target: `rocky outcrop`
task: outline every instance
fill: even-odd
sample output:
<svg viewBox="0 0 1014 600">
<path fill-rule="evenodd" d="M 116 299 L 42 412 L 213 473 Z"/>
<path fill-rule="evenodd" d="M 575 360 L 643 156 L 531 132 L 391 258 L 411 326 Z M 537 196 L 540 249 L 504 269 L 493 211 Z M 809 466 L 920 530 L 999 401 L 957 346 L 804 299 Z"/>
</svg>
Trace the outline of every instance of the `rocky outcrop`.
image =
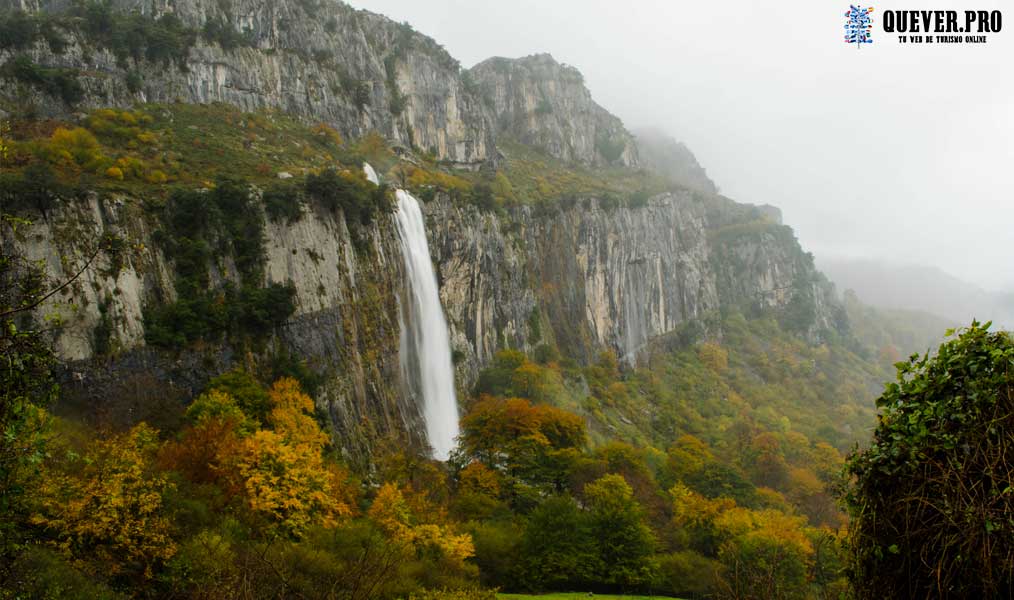
<svg viewBox="0 0 1014 600">
<path fill-rule="evenodd" d="M 492 123 L 479 98 L 462 85 L 458 63 L 431 39 L 379 15 L 354 9 L 340 2 L 281 2 L 273 0 L 231 0 L 224 2 L 205 0 L 114 0 L 117 11 L 139 13 L 156 18 L 174 14 L 197 36 L 182 65 L 118 60 L 113 53 L 91 42 L 80 30 L 64 29 L 70 45 L 58 54 L 41 40 L 27 53 L 39 66 L 77 69 L 86 95 L 76 107 L 129 106 L 136 102 L 224 102 L 248 110 L 274 108 L 332 125 L 347 137 L 359 137 L 375 130 L 396 143 L 435 152 L 439 158 L 473 168 L 495 157 Z M 32 105 L 37 112 L 59 114 L 72 110 L 59 100 L 7 79 L 0 97 L 10 108 Z M 63 12 L 71 3 L 56 0 L 15 0 L 12 6 L 31 11 Z M 235 48 L 196 34 L 211 22 L 235 34 Z M 0 65 L 10 59 L 16 52 L 0 50 Z"/>
<path fill-rule="evenodd" d="M 282 2 L 271 0 L 113 0 L 111 5 L 117 13 L 141 14 L 155 20 L 168 16 L 180 20 L 191 41 L 181 61 L 118 56 L 76 22 L 65 21 L 61 31 L 69 44 L 57 52 L 41 39 L 27 50 L 0 50 L 0 65 L 22 52 L 43 68 L 74 69 L 85 93 L 73 106 L 0 72 L 6 87 L 0 94 L 0 110 L 27 110 L 57 116 L 80 109 L 110 106 L 127 107 L 137 102 L 229 103 L 248 111 L 275 108 L 332 126 L 348 138 L 376 131 L 397 144 L 427 152 L 460 167 L 474 169 L 497 161 L 496 135 L 505 135 L 540 148 L 558 158 L 593 165 L 638 165 L 638 147 L 620 120 L 594 102 L 579 71 L 544 54 L 515 59 L 492 58 L 463 73 L 457 61 L 431 39 L 389 19 L 336 2 Z M 0 8 L 66 14 L 74 4 L 61 0 L 0 0 Z"/>
<path fill-rule="evenodd" d="M 560 159 L 596 165 L 615 164 L 634 166 L 638 164 L 636 145 L 620 120 L 594 102 L 581 74 L 576 68 L 558 63 L 550 54 L 539 54 L 518 59 L 492 58 L 478 64 L 468 71 L 468 78 L 478 86 L 481 95 L 495 116 L 498 133 L 509 135 L 524 144 L 537 147 Z"/>
</svg>

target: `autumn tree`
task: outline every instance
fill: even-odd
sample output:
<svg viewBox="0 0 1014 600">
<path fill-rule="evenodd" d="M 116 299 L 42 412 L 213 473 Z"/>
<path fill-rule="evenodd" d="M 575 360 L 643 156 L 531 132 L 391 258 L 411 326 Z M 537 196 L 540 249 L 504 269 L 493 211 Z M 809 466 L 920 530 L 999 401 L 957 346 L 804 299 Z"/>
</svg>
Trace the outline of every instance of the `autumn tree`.
<svg viewBox="0 0 1014 600">
<path fill-rule="evenodd" d="M 586 439 L 585 425 L 582 419 L 576 415 L 548 405 L 534 405 L 527 400 L 516 398 L 502 399 L 484 395 L 462 420 L 462 447 L 465 458 L 473 458 L 505 476 L 514 502 L 532 503 L 541 488 L 559 492 L 565 489 L 569 471 Z"/>
<path fill-rule="evenodd" d="M 341 520 L 354 514 L 355 494 L 349 483 L 349 473 L 339 465 L 325 460 L 323 452 L 328 440 L 313 415 L 313 402 L 292 378 L 281 378 L 266 392 L 250 383 L 245 375 L 234 373 L 225 379 L 220 378 L 215 388 L 198 397 L 187 412 L 194 425 L 184 432 L 180 441 L 167 443 L 161 452 L 163 466 L 186 474 L 193 483 L 218 485 L 228 500 L 238 501 L 265 533 L 298 537 L 314 524 L 332 528 Z M 269 429 L 258 428 L 258 422 L 247 411 L 262 413 Z M 232 389 L 244 398 L 245 409 L 229 394 L 221 389 Z"/>
<path fill-rule="evenodd" d="M 268 529 L 298 536 L 314 523 L 333 528 L 339 520 L 352 514 L 353 510 L 343 490 L 348 473 L 336 465 L 325 463 L 322 452 L 327 440 L 313 416 L 313 401 L 302 392 L 294 379 L 284 378 L 274 384 L 268 394 L 270 403 L 268 422 L 273 429 L 260 429 L 246 439 L 235 464 L 244 483 L 246 504 L 253 515 L 266 521 Z"/>
<path fill-rule="evenodd" d="M 173 556 L 177 548 L 170 534 L 171 525 L 163 509 L 165 495 L 174 488 L 165 475 L 154 468 L 158 443 L 157 432 L 142 423 L 126 433 L 95 441 L 81 455 L 68 449 L 56 456 L 48 463 L 37 491 L 37 508 L 30 521 L 47 532 L 55 546 L 66 555 L 90 569 L 113 574 L 136 570 L 135 575 L 147 579 L 153 576 L 155 567 Z"/>
<path fill-rule="evenodd" d="M 793 516 L 773 509 L 755 510 L 739 506 L 730 498 L 709 499 L 680 483 L 669 490 L 673 501 L 673 529 L 683 534 L 674 536 L 678 547 L 689 548 L 703 556 L 717 560 L 722 565 L 724 596 L 743 600 L 769 598 L 785 599 L 805 597 L 813 549 L 803 517 Z"/>
<path fill-rule="evenodd" d="M 788 515 L 776 510 L 753 511 L 738 506 L 720 515 L 717 522 L 722 535 L 727 538 L 719 548 L 718 559 L 724 564 L 729 595 L 738 600 L 785 600 L 806 598 L 808 591 L 808 575 L 814 549 L 804 527 L 806 518 Z"/>
<path fill-rule="evenodd" d="M 371 519 L 386 533 L 395 540 L 412 547 L 420 555 L 430 553 L 459 569 L 463 567 L 465 560 L 475 554 L 471 536 L 467 534 L 458 534 L 451 527 L 421 520 L 411 509 L 403 493 L 395 485 L 388 483 L 381 487 L 368 512 Z"/>
<path fill-rule="evenodd" d="M 464 467 L 458 475 L 458 486 L 454 504 L 455 512 L 466 520 L 482 518 L 490 515 L 497 507 L 501 506 L 500 499 L 502 489 L 501 480 L 501 475 L 481 462 L 473 461 Z"/>
<path fill-rule="evenodd" d="M 788 476 L 788 466 L 784 457 L 781 442 L 772 432 L 763 432 L 752 440 L 747 459 L 750 465 L 750 470 L 755 482 L 759 485 L 779 489 L 786 483 Z"/>
</svg>

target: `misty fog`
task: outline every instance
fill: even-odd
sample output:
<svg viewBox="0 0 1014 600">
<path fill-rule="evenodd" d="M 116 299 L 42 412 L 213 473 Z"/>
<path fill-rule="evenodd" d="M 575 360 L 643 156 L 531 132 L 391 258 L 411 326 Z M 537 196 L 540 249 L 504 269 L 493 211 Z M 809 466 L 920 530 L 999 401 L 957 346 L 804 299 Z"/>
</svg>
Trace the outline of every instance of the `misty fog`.
<svg viewBox="0 0 1014 600">
<path fill-rule="evenodd" d="M 493 55 L 515 57 L 544 51 L 582 71 L 595 99 L 631 127 L 659 126 L 688 145 L 724 194 L 738 201 L 779 206 L 805 248 L 821 259 L 873 261 L 886 265 L 927 265 L 991 291 L 1014 290 L 1011 248 L 1014 243 L 1014 184 L 1008 173 L 1014 154 L 1014 80 L 1009 73 L 1014 52 L 1014 22 L 981 45 L 906 45 L 881 30 L 879 4 L 874 4 L 874 43 L 860 47 L 842 42 L 845 2 L 613 2 L 578 0 L 483 2 L 460 0 L 353 0 L 352 5 L 405 21 L 442 44 L 466 67 Z M 987 10 L 1004 7 L 1002 2 L 941 2 L 931 8 Z M 914 4 L 885 7 L 895 9 L 927 8 Z"/>
</svg>

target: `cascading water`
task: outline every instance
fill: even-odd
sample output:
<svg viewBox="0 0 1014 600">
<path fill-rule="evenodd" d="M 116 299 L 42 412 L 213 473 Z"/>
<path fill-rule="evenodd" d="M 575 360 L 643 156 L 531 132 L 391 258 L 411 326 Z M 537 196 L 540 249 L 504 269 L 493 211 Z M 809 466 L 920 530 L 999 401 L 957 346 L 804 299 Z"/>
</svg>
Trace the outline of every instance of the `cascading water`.
<svg viewBox="0 0 1014 600">
<path fill-rule="evenodd" d="M 448 458 L 459 432 L 459 424 L 448 329 L 440 302 L 437 283 L 428 247 L 423 216 L 418 201 L 409 193 L 399 188 L 396 192 L 397 208 L 395 218 L 400 236 L 408 283 L 409 293 L 403 308 L 406 317 L 401 328 L 401 367 L 407 383 L 422 396 L 427 436 L 435 458 L 442 461 Z M 378 183 L 377 175 L 370 165 L 364 164 L 365 174 L 371 182 Z"/>
<path fill-rule="evenodd" d="M 375 171 L 371 165 L 367 163 L 364 163 L 363 167 L 365 175 L 369 181 L 376 185 L 379 185 L 379 179 Z"/>
</svg>

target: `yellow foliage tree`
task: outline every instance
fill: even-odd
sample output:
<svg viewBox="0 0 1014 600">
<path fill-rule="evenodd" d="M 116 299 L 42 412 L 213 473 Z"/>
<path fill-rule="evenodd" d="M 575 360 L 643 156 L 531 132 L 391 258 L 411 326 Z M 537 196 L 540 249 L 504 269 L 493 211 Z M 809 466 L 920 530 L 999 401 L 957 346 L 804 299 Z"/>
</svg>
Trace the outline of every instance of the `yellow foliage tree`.
<svg viewBox="0 0 1014 600">
<path fill-rule="evenodd" d="M 328 438 L 313 416 L 314 408 L 313 400 L 301 390 L 299 383 L 294 378 L 283 378 L 274 383 L 268 394 L 272 407 L 269 416 L 269 422 L 274 431 L 282 435 L 286 442 L 295 446 L 306 446 L 319 452 L 327 444 Z"/>
<path fill-rule="evenodd" d="M 316 524 L 326 527 L 333 527 L 343 518 L 352 515 L 352 508 L 341 499 L 335 485 L 341 478 L 339 473 L 329 472 L 318 450 L 306 445 L 290 445 L 280 433 L 268 430 L 259 430 L 244 441 L 244 446 L 237 466 L 244 483 L 247 506 L 254 515 L 265 519 L 267 530 L 299 537 L 310 526 Z"/>
<path fill-rule="evenodd" d="M 728 498 L 708 499 L 678 483 L 669 491 L 673 501 L 673 528 L 686 533 L 683 539 L 696 540 L 696 549 L 715 556 L 725 565 L 727 574 L 727 596 L 738 598 L 785 598 L 804 597 L 808 570 L 814 555 L 811 530 L 806 527 L 806 518 L 771 509 L 755 510 L 739 506 Z"/>
<path fill-rule="evenodd" d="M 466 466 L 460 473 L 460 489 L 464 492 L 468 492 L 480 494 L 493 498 L 498 497 L 501 489 L 500 482 L 500 474 L 478 461 L 473 461 Z"/>
<path fill-rule="evenodd" d="M 317 135 L 330 141 L 335 146 L 341 146 L 345 143 L 340 134 L 335 129 L 324 123 L 320 123 L 314 127 L 313 132 Z"/>
<path fill-rule="evenodd" d="M 402 491 L 395 484 L 387 483 L 379 491 L 368 513 L 371 519 L 391 538 L 414 547 L 417 552 L 437 551 L 442 557 L 454 564 L 459 566 L 468 558 L 474 555 L 474 546 L 470 534 L 457 534 L 449 527 L 431 523 L 418 523 Z"/>
<path fill-rule="evenodd" d="M 49 161 L 62 166 L 82 168 L 88 170 L 95 170 L 104 160 L 99 143 L 93 134 L 86 129 L 78 127 L 71 129 L 58 127 L 51 136 L 48 143 Z"/>
<path fill-rule="evenodd" d="M 698 349 L 698 354 L 700 359 L 703 364 L 715 372 L 720 374 L 725 372 L 728 368 L 728 352 L 718 344 L 713 342 L 703 342 Z"/>
<path fill-rule="evenodd" d="M 352 494 L 347 488 L 348 473 L 336 465 L 326 463 L 321 452 L 328 439 L 311 414 L 313 407 L 312 399 L 302 392 L 294 379 L 284 378 L 274 384 L 268 394 L 272 404 L 268 420 L 274 430 L 259 430 L 244 440 L 236 466 L 244 484 L 247 506 L 253 514 L 267 521 L 267 527 L 297 537 L 313 524 L 331 528 L 354 512 L 350 500 Z"/>
<path fill-rule="evenodd" d="M 82 456 L 68 451 L 63 460 L 49 464 L 40 478 L 40 487 L 37 491 L 37 510 L 31 518 L 32 523 L 49 531 L 61 551 L 87 570 L 116 574 L 126 571 L 131 563 L 142 565 L 141 577 L 148 578 L 152 576 L 154 566 L 175 555 L 176 546 L 169 534 L 170 523 L 163 513 L 163 496 L 174 487 L 163 474 L 152 468 L 157 443 L 157 431 L 142 423 L 127 433 L 94 442 Z"/>
</svg>

